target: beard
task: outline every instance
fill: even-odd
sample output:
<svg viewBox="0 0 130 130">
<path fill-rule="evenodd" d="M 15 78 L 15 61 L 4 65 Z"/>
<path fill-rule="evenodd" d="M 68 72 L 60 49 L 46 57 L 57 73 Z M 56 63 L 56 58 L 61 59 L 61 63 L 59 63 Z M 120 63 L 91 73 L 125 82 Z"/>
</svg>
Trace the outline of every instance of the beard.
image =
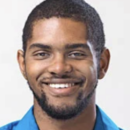
<svg viewBox="0 0 130 130">
<path fill-rule="evenodd" d="M 49 104 L 48 99 L 45 93 L 43 91 L 40 98 L 34 91 L 30 85 L 29 82 L 28 82 L 30 90 L 32 91 L 33 95 L 37 101 L 39 105 L 46 114 L 50 117 L 54 119 L 61 120 L 66 120 L 71 119 L 79 115 L 88 105 L 91 99 L 91 98 L 93 95 L 97 86 L 97 82 L 96 84 L 86 97 L 83 98 L 83 91 L 81 91 L 78 95 L 78 96 L 76 100 L 76 104 L 72 106 L 69 106 L 65 105 L 64 107 L 57 106 L 57 107 L 51 104 Z"/>
</svg>

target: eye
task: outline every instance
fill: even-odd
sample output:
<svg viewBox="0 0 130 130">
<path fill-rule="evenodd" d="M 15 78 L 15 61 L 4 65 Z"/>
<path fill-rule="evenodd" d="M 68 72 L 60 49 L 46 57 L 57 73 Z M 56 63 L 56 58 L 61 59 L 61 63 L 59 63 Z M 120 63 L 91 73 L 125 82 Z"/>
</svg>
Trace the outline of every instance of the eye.
<svg viewBox="0 0 130 130">
<path fill-rule="evenodd" d="M 85 55 L 87 54 L 85 54 L 81 52 L 72 52 L 74 53 L 70 53 L 69 56 L 70 58 L 81 59 L 87 56 Z"/>
<path fill-rule="evenodd" d="M 45 52 L 38 52 L 34 54 L 35 59 L 45 59 L 49 57 L 51 55 L 49 53 Z"/>
<path fill-rule="evenodd" d="M 79 56 L 84 56 L 84 54 L 78 53 L 74 53 L 70 55 L 74 57 Z"/>
</svg>

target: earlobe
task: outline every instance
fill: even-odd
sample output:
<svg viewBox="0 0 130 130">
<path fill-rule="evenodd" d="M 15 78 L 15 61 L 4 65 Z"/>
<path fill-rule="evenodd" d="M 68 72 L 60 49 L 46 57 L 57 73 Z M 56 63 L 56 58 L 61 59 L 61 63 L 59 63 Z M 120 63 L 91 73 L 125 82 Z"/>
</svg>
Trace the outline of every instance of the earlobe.
<svg viewBox="0 0 130 130">
<path fill-rule="evenodd" d="M 99 79 L 102 79 L 105 75 L 108 69 L 109 64 L 110 60 L 110 53 L 108 49 L 106 48 L 104 48 L 103 52 L 102 52 L 100 60 L 100 62 L 99 66 L 100 64 L 99 69 Z"/>
<path fill-rule="evenodd" d="M 17 61 L 18 61 L 21 72 L 23 75 L 25 79 L 27 79 L 26 75 L 25 66 L 25 61 L 24 52 L 22 50 L 18 50 L 17 55 Z"/>
</svg>

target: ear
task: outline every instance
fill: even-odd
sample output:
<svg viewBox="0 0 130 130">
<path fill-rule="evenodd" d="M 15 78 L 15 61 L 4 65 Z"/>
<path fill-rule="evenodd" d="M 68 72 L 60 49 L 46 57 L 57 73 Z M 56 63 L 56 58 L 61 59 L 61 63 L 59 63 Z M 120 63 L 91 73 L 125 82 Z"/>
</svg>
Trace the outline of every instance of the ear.
<svg viewBox="0 0 130 130">
<path fill-rule="evenodd" d="M 99 77 L 97 78 L 102 79 L 104 77 L 108 69 L 109 64 L 110 60 L 110 53 L 108 49 L 106 48 L 105 47 L 102 53 L 100 58 L 99 71 Z"/>
<path fill-rule="evenodd" d="M 27 79 L 26 75 L 25 66 L 25 61 L 24 52 L 22 50 L 18 50 L 17 55 L 17 60 L 19 64 L 20 69 L 25 79 Z"/>
</svg>

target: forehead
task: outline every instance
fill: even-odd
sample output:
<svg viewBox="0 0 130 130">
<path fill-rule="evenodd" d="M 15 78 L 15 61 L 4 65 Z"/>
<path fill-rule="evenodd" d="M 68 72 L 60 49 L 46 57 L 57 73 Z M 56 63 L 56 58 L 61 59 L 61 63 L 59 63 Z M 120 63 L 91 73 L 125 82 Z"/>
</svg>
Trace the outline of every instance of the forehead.
<svg viewBox="0 0 130 130">
<path fill-rule="evenodd" d="M 87 38 L 87 29 L 85 23 L 73 20 L 69 18 L 61 18 L 51 17 L 53 18 L 46 19 L 42 19 L 35 22 L 34 22 L 32 30 L 32 36 L 30 40 L 29 39 L 29 44 L 31 44 L 33 42 L 40 42 L 41 44 L 41 41 L 47 43 L 53 43 L 55 45 L 56 45 L 55 43 L 59 43 L 60 45 L 64 45 L 66 43 L 85 42 L 86 42 Z"/>
</svg>

